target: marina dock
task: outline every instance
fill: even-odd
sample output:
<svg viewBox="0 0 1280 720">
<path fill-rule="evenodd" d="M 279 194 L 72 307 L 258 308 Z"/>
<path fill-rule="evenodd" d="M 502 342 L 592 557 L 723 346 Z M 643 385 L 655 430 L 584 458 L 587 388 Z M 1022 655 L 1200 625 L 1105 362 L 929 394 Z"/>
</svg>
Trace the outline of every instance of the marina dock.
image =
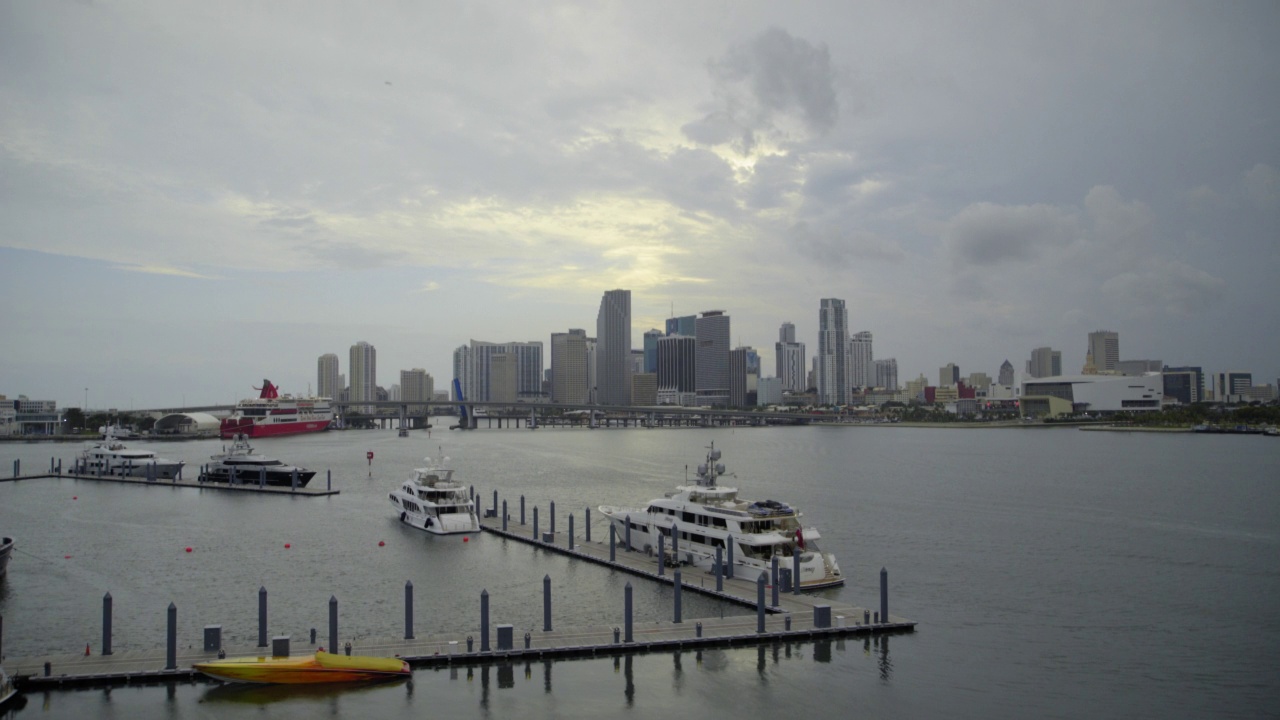
<svg viewBox="0 0 1280 720">
<path fill-rule="evenodd" d="M 340 494 L 340 490 L 332 489 L 331 478 L 327 477 L 324 487 L 303 487 L 297 488 L 259 484 L 255 479 L 235 484 L 207 482 L 200 482 L 189 479 L 149 479 L 145 477 L 47 472 L 37 474 L 0 478 L 0 482 L 12 482 L 54 478 L 66 478 L 80 480 L 135 485 L 184 488 L 216 491 L 257 493 L 261 494 L 306 497 L 320 497 Z M 311 482 L 318 482 L 317 478 Z"/>
</svg>

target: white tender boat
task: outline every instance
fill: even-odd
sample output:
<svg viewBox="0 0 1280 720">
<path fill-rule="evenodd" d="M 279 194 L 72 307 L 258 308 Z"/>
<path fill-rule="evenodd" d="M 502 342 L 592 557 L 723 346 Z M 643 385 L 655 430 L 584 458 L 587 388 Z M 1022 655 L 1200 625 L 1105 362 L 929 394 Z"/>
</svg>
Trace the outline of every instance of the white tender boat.
<svg viewBox="0 0 1280 720">
<path fill-rule="evenodd" d="M 480 531 L 474 502 L 467 487 L 453 479 L 453 469 L 445 466 L 449 458 L 441 456 L 438 460 L 426 458 L 427 466 L 413 470 L 412 476 L 403 483 L 399 489 L 389 494 L 390 501 L 402 522 L 435 534 L 471 533 Z"/>
<path fill-rule="evenodd" d="M 212 463 L 206 466 L 199 477 L 200 482 L 238 483 L 243 484 L 254 484 L 264 480 L 266 485 L 291 487 L 296 483 L 296 487 L 305 487 L 317 472 L 305 468 L 285 464 L 277 459 L 255 453 L 246 434 L 239 434 L 235 439 L 230 450 L 211 456 Z"/>
<path fill-rule="evenodd" d="M 752 502 L 737 498 L 738 488 L 717 484 L 717 478 L 725 472 L 724 465 L 717 463 L 722 454 L 713 445 L 708 450 L 706 462 L 698 467 L 696 485 L 679 486 L 664 498 L 653 499 L 645 508 L 600 506 L 599 511 L 609 518 L 620 544 L 626 544 L 627 526 L 630 522 L 630 549 L 653 553 L 658 550 L 660 534 L 665 538 L 666 561 L 714 570 L 717 548 L 721 549 L 723 561 L 728 562 L 730 546 L 735 576 L 753 578 L 771 570 L 773 558 L 778 557 L 780 571 L 793 569 L 796 551 L 800 559 L 799 581 L 802 591 L 842 585 L 845 580 L 834 556 L 818 549 L 819 531 L 813 527 L 802 527 L 799 512 L 787 504 L 771 500 Z M 678 533 L 678 552 L 672 556 L 672 533 Z"/>
<path fill-rule="evenodd" d="M 110 426 L 103 440 L 82 451 L 75 462 L 75 472 L 79 474 L 145 477 L 153 477 L 157 479 L 172 479 L 178 476 L 185 462 L 181 461 L 174 461 L 157 457 L 156 453 L 148 450 L 128 449 L 114 434 Z"/>
</svg>

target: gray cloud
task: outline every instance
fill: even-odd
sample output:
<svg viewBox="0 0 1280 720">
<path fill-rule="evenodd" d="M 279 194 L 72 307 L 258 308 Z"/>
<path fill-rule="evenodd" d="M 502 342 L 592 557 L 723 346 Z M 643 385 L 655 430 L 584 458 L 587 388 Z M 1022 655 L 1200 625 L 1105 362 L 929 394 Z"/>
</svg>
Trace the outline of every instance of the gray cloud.
<svg viewBox="0 0 1280 720">
<path fill-rule="evenodd" d="M 966 207 L 951 219 L 946 229 L 944 240 L 957 260 L 964 263 L 983 265 L 1028 261 L 1038 257 L 1045 248 L 1067 245 L 1077 237 L 1078 229 L 1075 215 L 1056 207 L 1040 204 L 1025 206 L 1003 206 L 983 202 Z"/>
<path fill-rule="evenodd" d="M 1138 308 L 1141 314 L 1162 311 L 1177 318 L 1206 313 L 1225 298 L 1226 281 L 1200 269 L 1176 262 L 1164 262 L 1154 258 L 1152 267 L 1139 271 L 1121 273 L 1105 281 L 1100 288 L 1123 308 Z"/>
</svg>

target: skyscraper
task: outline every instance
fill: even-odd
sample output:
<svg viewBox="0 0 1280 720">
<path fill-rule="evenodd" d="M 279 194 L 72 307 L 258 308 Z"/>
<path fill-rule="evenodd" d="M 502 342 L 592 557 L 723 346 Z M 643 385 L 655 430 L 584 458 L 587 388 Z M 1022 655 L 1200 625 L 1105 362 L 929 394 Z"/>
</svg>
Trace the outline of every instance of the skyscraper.
<svg viewBox="0 0 1280 720">
<path fill-rule="evenodd" d="M 337 355 L 332 353 L 328 353 L 319 357 L 318 362 L 317 395 L 325 398 L 337 399 L 341 391 L 339 368 L 339 359 Z"/>
<path fill-rule="evenodd" d="M 432 401 L 434 393 L 434 387 L 433 378 L 422 367 L 400 371 L 400 400 L 407 402 L 415 402 Z M 417 408 L 410 411 L 419 411 L 424 408 Z"/>
<path fill-rule="evenodd" d="M 552 403 L 585 404 L 588 400 L 587 338 L 584 329 L 571 329 L 565 333 L 553 333 L 551 337 L 551 393 Z"/>
<path fill-rule="evenodd" d="M 697 319 L 695 329 L 697 342 L 696 373 L 697 394 L 699 403 L 705 405 L 726 405 L 729 400 L 729 365 L 730 317 L 719 310 L 705 311 Z"/>
<path fill-rule="evenodd" d="M 1113 331 L 1099 330 L 1088 334 L 1088 351 L 1092 358 L 1094 366 L 1099 373 L 1113 372 L 1117 370 L 1120 355 L 1118 333 Z"/>
<path fill-rule="evenodd" d="M 849 370 L 850 374 L 849 387 L 856 388 L 871 387 L 875 385 L 875 369 L 872 348 L 872 333 L 868 331 L 861 331 L 852 336 L 849 346 Z"/>
<path fill-rule="evenodd" d="M 658 402 L 681 405 L 691 402 L 696 395 L 696 376 L 697 340 L 694 336 L 672 335 L 658 339 Z"/>
<path fill-rule="evenodd" d="M 696 315 L 685 316 L 675 317 L 667 319 L 665 325 L 666 331 L 666 335 L 681 335 L 694 337 L 696 333 Z"/>
<path fill-rule="evenodd" d="M 490 401 L 503 401 L 493 398 L 493 358 L 498 355 L 514 355 L 514 367 L 502 366 L 504 383 L 511 372 L 515 373 L 515 399 L 535 399 L 541 397 L 543 369 L 543 343 L 539 341 L 496 343 L 472 340 L 464 357 L 465 367 L 458 373 L 459 354 L 455 351 L 455 375 L 461 383 L 466 399 L 479 402 Z M 504 398 L 510 395 L 509 389 L 504 386 L 503 393 Z"/>
<path fill-rule="evenodd" d="M 597 403 L 604 405 L 626 405 L 630 403 L 631 309 L 631 294 L 629 290 L 616 289 L 604 292 L 599 308 L 597 319 L 597 349 L 596 353 Z"/>
<path fill-rule="evenodd" d="M 847 368 L 848 344 L 847 319 L 845 303 L 842 299 L 826 298 L 820 300 L 818 355 L 815 359 L 817 368 L 817 381 L 819 401 L 824 404 L 844 404 L 848 402 Z"/>
<path fill-rule="evenodd" d="M 1026 375 L 1032 378 L 1041 378 L 1056 377 L 1062 375 L 1062 358 L 1061 351 L 1056 351 L 1047 346 L 1034 349 L 1026 366 Z"/>
<path fill-rule="evenodd" d="M 377 396 L 376 367 L 376 349 L 367 342 L 361 341 L 351 346 L 349 354 L 350 392 L 349 400 L 354 403 L 376 401 Z M 365 405 L 352 408 L 359 412 L 370 413 L 374 412 L 374 407 L 370 405 Z"/>
<path fill-rule="evenodd" d="M 795 342 L 795 325 L 788 321 L 782 324 L 779 331 L 779 340 L 775 346 L 775 375 L 782 380 L 781 390 L 789 392 L 802 392 L 808 388 L 806 378 L 807 370 L 804 344 Z"/>
<path fill-rule="evenodd" d="M 1011 363 L 1006 359 L 1000 368 L 998 378 L 998 384 L 1005 387 L 1012 387 L 1014 383 L 1014 369 Z"/>
<path fill-rule="evenodd" d="M 652 329 L 645 332 L 643 338 L 644 366 L 642 372 L 647 373 L 656 373 L 657 369 L 657 339 L 663 336 L 663 332 L 657 329 Z"/>
<path fill-rule="evenodd" d="M 795 327 L 793 323 L 789 321 L 784 321 L 780 327 L 779 332 L 779 343 L 795 343 Z"/>
<path fill-rule="evenodd" d="M 949 363 L 939 369 L 939 387 L 956 386 L 960 380 L 960 372 L 958 366 L 953 363 Z"/>
<path fill-rule="evenodd" d="M 758 356 L 752 348 L 746 347 L 738 347 L 729 352 L 729 399 L 728 404 L 732 407 L 746 407 L 755 405 L 753 377 L 758 378 Z M 752 367 L 754 361 L 756 367 Z"/>
<path fill-rule="evenodd" d="M 897 392 L 898 388 L 898 369 L 895 357 L 874 361 L 876 377 L 875 382 L 875 387 Z"/>
</svg>

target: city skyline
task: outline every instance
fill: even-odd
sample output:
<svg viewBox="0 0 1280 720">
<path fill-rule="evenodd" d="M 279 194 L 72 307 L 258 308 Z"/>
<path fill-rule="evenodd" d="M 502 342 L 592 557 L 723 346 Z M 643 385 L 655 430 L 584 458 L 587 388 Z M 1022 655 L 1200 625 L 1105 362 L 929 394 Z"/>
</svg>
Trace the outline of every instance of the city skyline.
<svg viewBox="0 0 1280 720">
<path fill-rule="evenodd" d="M 453 350 L 471 338 L 548 342 L 553 332 L 592 326 L 602 291 L 630 289 L 632 347 L 669 318 L 720 308 L 733 317 L 732 345 L 757 347 L 771 376 L 778 325 L 790 319 L 811 359 L 819 347 L 815 308 L 820 297 L 845 300 L 849 332 L 872 332 L 876 356 L 896 358 L 901 379 L 934 374 L 944 362 L 994 377 L 1005 358 L 1020 372 L 1035 347 L 1061 348 L 1064 373 L 1083 368 L 1087 334 L 1105 327 L 1123 336 L 1120 361 L 1148 358 L 1213 373 L 1243 370 L 1268 383 L 1280 376 L 1279 254 L 1280 211 L 1280 56 L 1272 50 L 1280 9 L 1264 2 L 1215 7 L 1177 0 L 1159 5 L 922 7 L 888 2 L 717 6 L 479 7 L 462 15 L 377 3 L 326 12 L 245 4 L 198 6 L 19 3 L 0 22 L 0 99 L 7 110 L 0 122 L 0 298 L 6 305 L 0 393 L 33 397 L 105 408 L 224 404 L 249 396 L 264 376 L 294 395 L 316 390 L 316 358 L 364 340 L 375 346 L 387 379 L 415 367 L 449 378 Z"/>
</svg>

